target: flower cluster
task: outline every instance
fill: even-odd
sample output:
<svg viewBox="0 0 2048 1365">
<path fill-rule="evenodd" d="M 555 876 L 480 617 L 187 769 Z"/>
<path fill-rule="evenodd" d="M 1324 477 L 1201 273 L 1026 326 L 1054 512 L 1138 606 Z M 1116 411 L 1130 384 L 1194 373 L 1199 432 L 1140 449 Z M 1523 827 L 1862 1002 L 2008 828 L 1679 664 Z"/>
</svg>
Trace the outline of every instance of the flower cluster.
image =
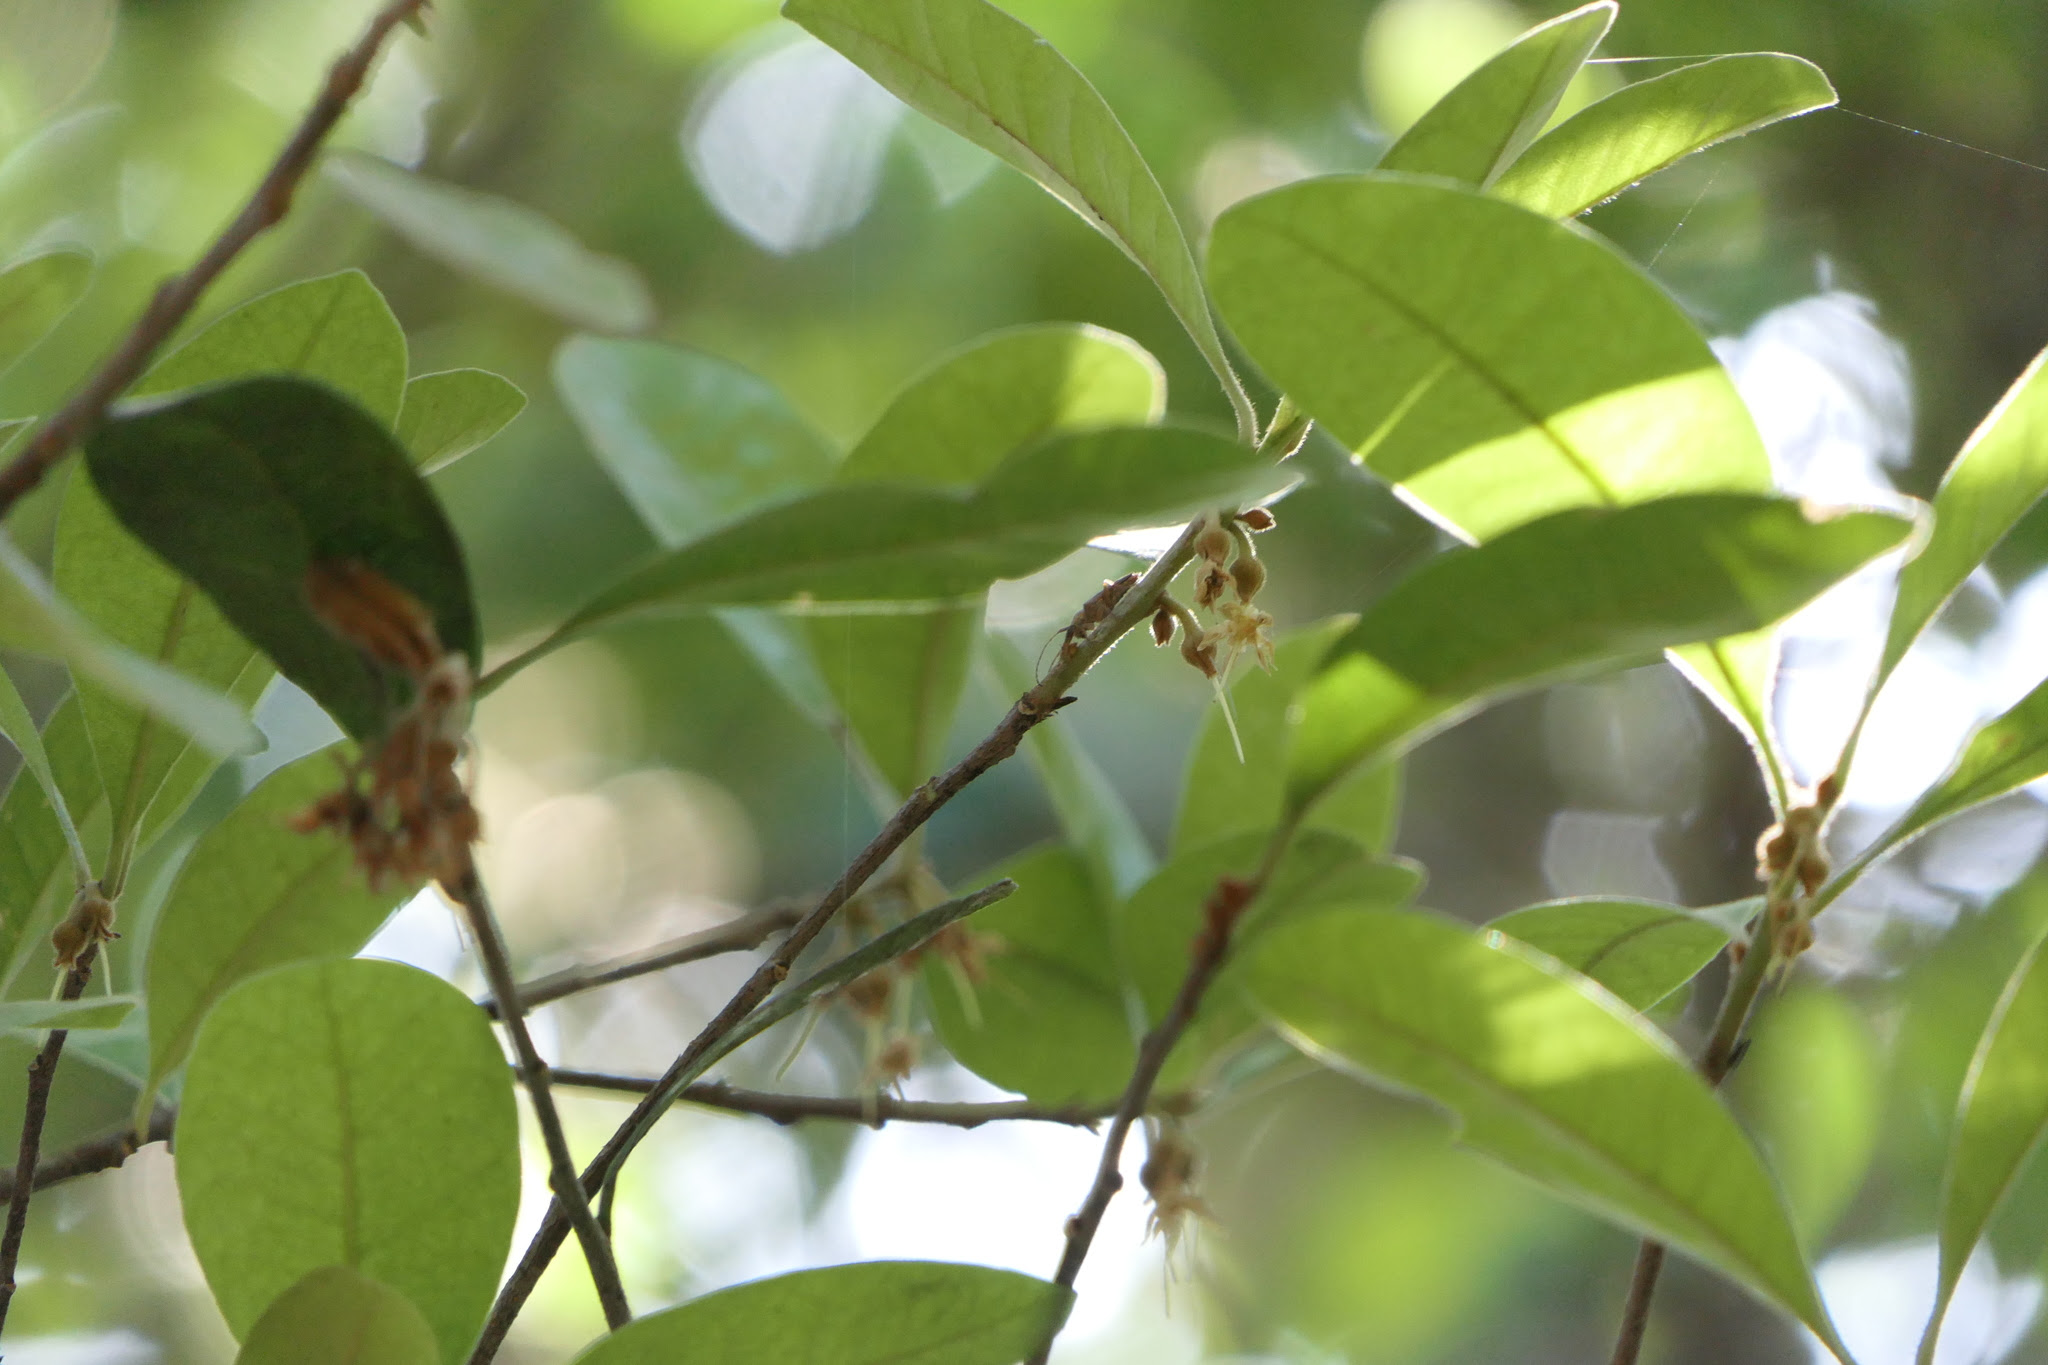
<svg viewBox="0 0 2048 1365">
<path fill-rule="evenodd" d="M 1225 518 L 1211 513 L 1197 534 L 1196 606 L 1212 611 L 1221 619 L 1205 629 L 1194 612 L 1169 595 L 1163 597 L 1151 624 L 1155 645 L 1169 644 L 1179 627 L 1182 658 L 1212 679 L 1226 679 L 1240 657 L 1249 653 L 1258 666 L 1270 672 L 1273 668 L 1272 616 L 1251 604 L 1266 582 L 1266 571 L 1253 546 L 1251 533 L 1270 529 L 1276 523 L 1270 510 L 1255 507 Z"/>
</svg>

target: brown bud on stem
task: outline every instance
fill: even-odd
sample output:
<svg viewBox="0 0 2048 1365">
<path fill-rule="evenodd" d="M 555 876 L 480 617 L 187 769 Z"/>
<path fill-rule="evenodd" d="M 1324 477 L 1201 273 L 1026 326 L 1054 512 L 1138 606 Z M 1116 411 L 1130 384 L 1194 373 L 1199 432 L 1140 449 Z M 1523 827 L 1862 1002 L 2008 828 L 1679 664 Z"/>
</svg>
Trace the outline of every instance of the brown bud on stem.
<svg viewBox="0 0 2048 1365">
<path fill-rule="evenodd" d="M 1253 507 L 1240 512 L 1236 519 L 1248 530 L 1254 532 L 1262 532 L 1272 529 L 1276 524 L 1276 519 L 1269 509 L 1262 507 Z"/>
<path fill-rule="evenodd" d="M 1163 604 L 1155 613 L 1151 622 L 1151 633 L 1156 646 L 1164 646 L 1172 640 L 1177 619 L 1171 609 Z"/>
</svg>

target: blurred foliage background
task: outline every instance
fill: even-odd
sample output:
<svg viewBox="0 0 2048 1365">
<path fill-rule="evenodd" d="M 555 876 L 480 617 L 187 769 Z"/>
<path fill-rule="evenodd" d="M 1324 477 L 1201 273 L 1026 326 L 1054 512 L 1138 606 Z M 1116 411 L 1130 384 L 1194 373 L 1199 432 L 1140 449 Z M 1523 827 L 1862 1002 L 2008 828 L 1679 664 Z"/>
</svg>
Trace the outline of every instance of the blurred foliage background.
<svg viewBox="0 0 2048 1365">
<path fill-rule="evenodd" d="M 426 40 L 402 37 L 340 141 L 536 209 L 644 276 L 656 308 L 649 335 L 729 358 L 769 378 L 819 427 L 848 444 L 934 356 L 988 329 L 1040 319 L 1088 320 L 1134 336 L 1166 363 L 1177 413 L 1228 417 L 1192 348 L 1146 280 L 1108 244 L 1027 182 L 913 117 L 756 0 L 443 0 Z M 1994 0 L 1626 0 L 1605 57 L 1786 50 L 1820 63 L 1844 105 L 1694 158 L 1587 217 L 1677 295 L 1728 356 L 1793 487 L 1847 499 L 1874 480 L 1925 494 L 1967 433 L 2048 336 L 2048 8 Z M 1605 1358 L 1634 1242 L 1452 1146 L 1436 1114 L 1285 1064 L 1198 1118 L 1214 1218 L 1168 1276 L 1127 1194 L 1092 1266 L 1062 1361 L 1557 1362 Z M 794 712 L 715 623 L 642 624 L 562 653 L 492 699 L 478 717 L 490 871 L 517 950 L 532 971 L 634 947 L 827 882 L 876 823 L 837 744 Z M 1847 1335 L 1867 1365 L 1907 1360 L 1934 1274 L 1931 1231 L 1946 1128 L 1972 1045 L 2012 961 L 2048 914 L 2048 885 L 2032 875 L 2048 812 L 2020 794 L 1918 848 L 1823 921 L 1823 945 L 1773 1001 L 1731 1097 L 1776 1160 Z M 87 303 L 0 385 L 0 416 L 46 412 L 244 195 L 370 6 L 365 0 L 0 0 L 0 256 L 82 241 L 101 263 Z M 1752 762 L 1725 724 L 1662 666 L 1506 704 L 1428 745 L 1411 760 L 1398 849 L 1429 866 L 1428 905 L 1477 920 L 1550 896 L 1609 892 L 1715 904 L 1753 891 L 1752 843 L 1769 816 Z M 1235 198 L 1307 174 L 1367 168 L 1404 123 L 1497 46 L 1563 4 L 1467 0 L 1009 0 L 1099 84 L 1197 231 Z M 649 1306 L 762 1272 L 861 1255 L 980 1259 L 1046 1273 L 1095 1149 L 1086 1133 L 799 1130 L 686 1112 L 671 1119 L 624 1189 L 619 1240 L 636 1302 Z M 414 372 L 476 364 L 512 377 L 532 404 L 502 437 L 437 479 L 470 553 L 493 650 L 513 648 L 653 545 L 585 449 L 549 378 L 569 323 L 428 258 L 316 176 L 288 224 L 249 253 L 208 300 L 216 311 L 272 285 L 354 264 L 372 275 L 410 333 Z M 37 1199 L 10 1362 L 217 1362 L 233 1354 L 180 1233 L 168 1160 L 153 1148 L 121 1170 Z M 1946 619 L 1872 737 L 1842 836 L 1851 845 L 1941 769 L 1966 726 L 2048 668 L 2048 516 L 2034 515 Z M 1357 607 L 1440 544 L 1438 533 L 1320 438 L 1302 457 L 1313 475 L 1264 542 L 1282 626 Z M 1179 662 L 1127 643 L 1090 676 L 1068 723 L 1162 846 L 1207 688 Z M 718 962 L 550 1008 L 543 1043 L 566 1063 L 652 1073 L 738 978 Z M 1997 1227 L 1944 1337 L 1943 1365 L 2048 1357 L 2036 1319 L 2048 1225 L 2048 1180 L 2036 1180 Z M 1823 755 L 1875 623 L 1880 582 L 1812 608 L 1789 648 L 1780 714 L 1793 754 Z M 1668 1275 L 1649 1354 L 1664 1363 L 1808 1360 L 1796 1330 L 1701 1271 Z M 934 822 L 928 852 L 950 883 L 1057 833 L 1036 777 L 1019 762 L 984 780 Z M 1036 651 L 1113 562 L 1091 556 L 1000 598 L 991 622 Z M 565 1360 L 601 1323 L 565 1256 L 504 1359 Z M 416 901 L 372 947 L 470 982 L 446 911 Z M 126 1102 L 103 1076 L 66 1066 L 51 1145 L 109 1127 Z M 859 1029 L 830 1018 L 783 1084 L 843 1092 L 861 1072 Z M 957 718 L 955 751 L 986 730 L 1006 696 L 984 673 Z M 1715 968 L 1666 1023 L 1692 1047 L 1720 984 Z M 934 1055 L 909 1092 L 969 1096 L 987 1089 Z M 0 1135 L 16 1131 L 23 1048 L 0 1055 Z M 30 550 L 47 550 L 55 488 L 11 521 Z M 622 1111 L 596 1098 L 571 1105 L 580 1139 L 594 1143 Z M 1597 67 L 1583 96 L 1651 70 L 1623 62 Z"/>
</svg>

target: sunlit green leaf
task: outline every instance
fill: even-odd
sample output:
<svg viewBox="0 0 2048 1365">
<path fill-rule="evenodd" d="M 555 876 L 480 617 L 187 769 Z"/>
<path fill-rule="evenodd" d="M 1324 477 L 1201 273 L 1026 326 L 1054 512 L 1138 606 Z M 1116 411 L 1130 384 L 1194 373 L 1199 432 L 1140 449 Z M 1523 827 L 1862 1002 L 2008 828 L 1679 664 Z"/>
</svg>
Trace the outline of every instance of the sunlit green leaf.
<svg viewBox="0 0 2048 1365">
<path fill-rule="evenodd" d="M 277 1298 L 249 1330 L 234 1365 L 440 1365 L 442 1358 L 431 1326 L 404 1295 L 344 1265 L 334 1265 L 312 1270 Z"/>
<path fill-rule="evenodd" d="M 1688 1061 L 1662 1034 L 1546 957 L 1428 914 L 1350 908 L 1286 926 L 1253 951 L 1248 978 L 1254 996 L 1301 1048 L 1328 1064 L 1444 1106 L 1461 1120 L 1460 1140 L 1632 1231 L 1657 1238 L 1717 1268 L 1837 1344 L 1782 1199 L 1753 1146 Z"/>
<path fill-rule="evenodd" d="M 418 175 L 375 157 L 347 152 L 328 156 L 324 171 L 360 204 L 426 254 L 576 325 L 607 332 L 638 332 L 653 324 L 654 305 L 638 272 L 627 262 L 590 251 L 558 224 L 531 209 L 502 198 Z"/>
<path fill-rule="evenodd" d="M 93 273 L 93 257 L 87 252 L 71 248 L 59 248 L 23 259 L 0 270 L 0 371 L 5 371 L 44 338 L 71 309 L 85 291 Z"/>
<path fill-rule="evenodd" d="M 407 382 L 395 429 L 398 437 L 424 473 L 433 474 L 478 448 L 519 415 L 527 401 L 516 385 L 496 374 L 481 369 L 457 369 L 418 376 Z"/>
<path fill-rule="evenodd" d="M 1920 1360 L 1930 1362 L 1942 1322 L 1971 1252 L 2048 1132 L 2048 1054 L 2041 1042 L 2048 1034 L 2048 962 L 2038 938 L 2017 963 L 1982 1035 L 1963 1087 L 1944 1177 L 1940 1226 L 1940 1269 L 1935 1307 L 1922 1342 Z"/>
<path fill-rule="evenodd" d="M 363 410 L 325 387 L 290 378 L 266 376 L 205 389 L 179 399 L 137 404 L 120 411 L 87 442 L 87 462 L 94 484 L 125 528 L 202 587 L 229 622 L 358 738 L 382 733 L 394 703 L 385 676 L 316 617 L 306 597 L 305 574 L 315 561 L 358 562 L 412 594 L 431 614 L 442 646 L 476 661 L 480 656 L 476 619 L 461 550 L 436 498 L 393 435 Z"/>
<path fill-rule="evenodd" d="M 1135 1059 L 1135 1047 L 1113 954 L 1108 906 L 1082 858 L 1070 849 L 1054 846 L 1025 853 L 991 873 L 1015 879 L 1020 889 L 1003 902 L 980 913 L 971 925 L 975 941 L 986 944 L 986 979 L 978 983 L 937 958 L 928 958 L 923 969 L 933 1024 L 943 1045 L 960 1063 L 992 1083 L 1046 1105 L 1109 1101 L 1123 1092 Z"/>
<path fill-rule="evenodd" d="M 1394 587 L 1331 649 L 1320 675 L 1304 695 L 1304 716 L 1290 763 L 1289 802 L 1300 808 L 1357 765 L 1399 752 L 1493 697 L 1577 672 L 1637 660 L 1662 648 L 1752 630 L 1780 619 L 1868 560 L 1901 542 L 1911 525 L 1901 517 L 1871 511 L 1822 515 L 1794 501 L 1734 494 L 1708 494 L 1664 499 L 1612 510 L 1578 509 L 1552 515 L 1476 548 L 1439 557 Z"/>
<path fill-rule="evenodd" d="M 287 285 L 254 298 L 224 314 L 155 365 L 129 393 L 134 397 L 149 396 L 263 374 L 294 374 L 330 385 L 387 425 L 399 418 L 409 362 L 405 337 L 387 302 L 363 272 L 352 269 Z"/>
<path fill-rule="evenodd" d="M 1586 898 L 1555 901 L 1527 907 L 1492 920 L 1486 927 L 1535 948 L 1603 986 L 1634 1009 L 1645 1012 L 1690 981 L 1726 947 L 1731 937 L 1716 924 L 1677 906 L 1643 900 Z"/>
<path fill-rule="evenodd" d="M 240 981 L 268 969 L 308 959 L 351 956 L 361 949 L 403 896 L 401 891 L 373 892 L 353 865 L 350 843 L 327 832 L 300 834 L 289 821 L 340 784 L 333 756 L 323 752 L 306 757 L 265 779 L 228 817 L 202 837 L 181 870 L 152 934 L 145 982 L 150 1003 L 150 1089 L 183 1062 L 208 1011 Z"/>
<path fill-rule="evenodd" d="M 1864 1004 L 1840 990 L 1810 985 L 1790 991 L 1759 1012 L 1750 1045 L 1726 1086 L 1736 1110 L 1768 1158 L 1806 1245 L 1821 1245 L 1856 1196 L 1870 1170 L 1885 1115 L 1888 1059 L 1870 1024 Z"/>
<path fill-rule="evenodd" d="M 1435 175 L 1482 187 L 1488 185 L 1538 137 L 1572 80 L 1610 28 L 1617 10 L 1613 0 L 1598 0 L 1537 26 L 1473 72 L 1441 99 L 1396 141 L 1380 162 L 1380 170 Z"/>
<path fill-rule="evenodd" d="M 139 1001 L 133 994 L 82 998 L 77 1000 L 19 1000 L 0 1002 L 0 1030 L 37 1030 L 59 1028 L 70 1030 L 99 1030 L 116 1028 L 131 1013 Z"/>
<path fill-rule="evenodd" d="M 1048 1339 L 1063 1321 L 1073 1298 L 1071 1291 L 1017 1273 L 975 1266 L 927 1262 L 866 1262 L 794 1273 L 736 1286 L 648 1316 L 602 1339 L 576 1358 L 576 1365 L 755 1365 L 770 1361 L 807 1365 L 1014 1365 Z"/>
<path fill-rule="evenodd" d="M 404 1294 L 430 1323 L 443 1361 L 462 1359 L 491 1304 L 508 1252 L 519 1198 L 519 1152 L 510 1070 L 482 1012 L 455 988 L 410 966 L 354 958 L 286 967 L 246 980 L 213 1009 L 191 1055 L 178 1123 L 177 1173 L 187 1231 L 229 1328 L 246 1336 L 270 1304 L 312 1269 L 345 1265 Z"/>
<path fill-rule="evenodd" d="M 782 12 L 852 60 L 906 103 L 1029 175 L 1117 245 L 1152 278 L 1216 374 L 1236 410 L 1241 435 L 1254 425 L 1250 404 L 1228 364 L 1186 237 L 1161 186 L 1110 108 L 1083 75 L 1036 32 L 983 0 L 785 0 Z"/>
<path fill-rule="evenodd" d="M 1681 68 L 1625 87 L 1587 107 L 1537 140 L 1491 186 L 1493 194 L 1550 217 L 1569 218 L 1696 152 L 1782 120 L 1833 105 L 1837 96 L 1822 70 L 1801 58 L 1775 53 L 1750 53 L 1725 56 Z"/>
</svg>

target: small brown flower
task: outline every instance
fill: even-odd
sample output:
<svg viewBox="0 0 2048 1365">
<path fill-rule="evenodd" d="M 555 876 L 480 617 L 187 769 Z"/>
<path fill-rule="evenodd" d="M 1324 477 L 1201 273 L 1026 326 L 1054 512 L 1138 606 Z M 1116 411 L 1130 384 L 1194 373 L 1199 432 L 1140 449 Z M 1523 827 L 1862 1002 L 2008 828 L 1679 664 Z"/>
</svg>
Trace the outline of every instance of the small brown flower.
<svg viewBox="0 0 2048 1365">
<path fill-rule="evenodd" d="M 1262 507 L 1253 507 L 1239 513 L 1237 519 L 1245 528 L 1253 532 L 1262 532 L 1272 529 L 1276 524 L 1276 519 L 1269 509 Z"/>
<path fill-rule="evenodd" d="M 96 882 L 79 888 L 68 913 L 52 932 L 52 944 L 55 951 L 55 967 L 68 970 L 75 967 L 79 959 L 91 946 L 121 937 L 112 927 L 115 920 L 115 909 Z"/>
<path fill-rule="evenodd" d="M 1249 651 L 1259 667 L 1270 673 L 1274 667 L 1272 628 L 1274 619 L 1263 610 L 1237 602 L 1225 602 L 1220 609 L 1223 620 L 1204 634 L 1204 644 L 1222 651 L 1222 673 L 1227 676 L 1241 655 Z"/>
</svg>

